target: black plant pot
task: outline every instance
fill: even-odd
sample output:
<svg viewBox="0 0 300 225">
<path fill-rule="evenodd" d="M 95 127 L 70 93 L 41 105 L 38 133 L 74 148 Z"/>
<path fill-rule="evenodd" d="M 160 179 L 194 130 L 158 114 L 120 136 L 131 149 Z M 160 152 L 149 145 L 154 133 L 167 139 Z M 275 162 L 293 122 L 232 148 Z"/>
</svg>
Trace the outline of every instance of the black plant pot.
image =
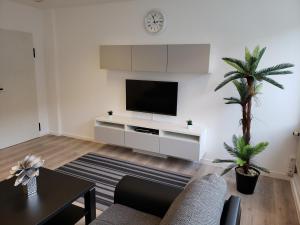
<svg viewBox="0 0 300 225">
<path fill-rule="evenodd" d="M 257 172 L 258 173 L 254 176 L 247 176 L 238 172 L 237 169 L 240 167 L 236 167 L 238 168 L 235 168 L 236 176 L 236 180 L 237 190 L 241 193 L 249 195 L 254 193 L 254 192 L 258 178 L 260 174 L 261 173 L 257 170 L 253 168 L 250 168 L 253 170 Z"/>
</svg>

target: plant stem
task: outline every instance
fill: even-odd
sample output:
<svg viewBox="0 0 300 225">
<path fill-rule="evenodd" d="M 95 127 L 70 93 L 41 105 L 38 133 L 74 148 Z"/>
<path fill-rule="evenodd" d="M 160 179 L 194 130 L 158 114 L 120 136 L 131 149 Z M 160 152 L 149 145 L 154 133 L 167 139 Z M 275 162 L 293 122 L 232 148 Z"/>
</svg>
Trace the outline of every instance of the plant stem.
<svg viewBox="0 0 300 225">
<path fill-rule="evenodd" d="M 247 174 L 248 174 L 249 169 L 249 165 L 247 162 L 243 167 L 244 173 Z"/>
<path fill-rule="evenodd" d="M 252 102 L 252 98 L 254 91 L 254 80 L 253 78 L 249 76 L 247 79 L 248 89 L 248 96 L 245 103 L 242 108 L 243 108 L 243 120 L 242 124 L 243 126 L 243 136 L 246 143 L 246 144 L 250 144 L 251 134 L 251 116 Z"/>
<path fill-rule="evenodd" d="M 244 103 L 242 106 L 242 126 L 243 136 L 245 139 L 247 127 L 247 103 Z"/>
<path fill-rule="evenodd" d="M 250 130 L 251 128 L 251 112 L 252 102 L 252 98 L 253 97 L 249 98 L 249 100 L 247 104 L 246 115 L 246 125 L 245 140 L 246 144 L 250 144 L 251 134 Z"/>
</svg>

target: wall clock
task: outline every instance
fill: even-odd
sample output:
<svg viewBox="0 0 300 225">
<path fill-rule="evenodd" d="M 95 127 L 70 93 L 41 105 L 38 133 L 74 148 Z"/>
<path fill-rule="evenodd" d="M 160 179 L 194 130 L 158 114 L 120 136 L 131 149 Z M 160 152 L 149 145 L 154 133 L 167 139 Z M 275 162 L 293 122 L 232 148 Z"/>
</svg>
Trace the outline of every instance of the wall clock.
<svg viewBox="0 0 300 225">
<path fill-rule="evenodd" d="M 161 11 L 157 10 L 150 10 L 145 17 L 144 22 L 145 29 L 150 33 L 157 33 L 161 31 L 165 26 L 165 17 L 163 13 Z"/>
</svg>

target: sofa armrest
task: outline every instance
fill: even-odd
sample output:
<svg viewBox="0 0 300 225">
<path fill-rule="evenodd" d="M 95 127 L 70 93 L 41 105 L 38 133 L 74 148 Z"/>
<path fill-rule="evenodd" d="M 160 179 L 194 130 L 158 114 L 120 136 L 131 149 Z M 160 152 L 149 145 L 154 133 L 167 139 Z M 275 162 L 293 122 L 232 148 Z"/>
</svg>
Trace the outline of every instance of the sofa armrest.
<svg viewBox="0 0 300 225">
<path fill-rule="evenodd" d="M 115 191 L 114 202 L 115 204 L 119 204 L 127 206 L 143 212 L 151 214 L 159 217 L 163 217 L 172 203 L 179 194 L 183 189 L 159 183 L 135 177 L 129 176 L 125 176 L 118 184 Z"/>
<path fill-rule="evenodd" d="M 232 196 L 225 202 L 221 218 L 221 222 L 220 225 L 240 225 L 241 211 L 240 201 L 241 201 L 239 197 L 235 196 Z"/>
</svg>

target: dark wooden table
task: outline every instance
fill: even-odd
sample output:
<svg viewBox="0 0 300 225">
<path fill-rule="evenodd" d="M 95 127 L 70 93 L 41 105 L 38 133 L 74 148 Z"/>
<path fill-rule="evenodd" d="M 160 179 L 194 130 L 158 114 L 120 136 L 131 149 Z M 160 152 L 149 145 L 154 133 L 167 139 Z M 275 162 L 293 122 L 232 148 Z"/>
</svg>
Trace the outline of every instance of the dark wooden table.
<svg viewBox="0 0 300 225">
<path fill-rule="evenodd" d="M 22 186 L 14 187 L 15 178 L 4 181 L 0 183 L 0 224 L 7 225 L 73 225 L 85 216 L 86 225 L 96 218 L 95 197 L 95 184 L 87 181 L 70 176 L 57 172 L 43 168 L 40 168 L 40 175 L 37 179 L 38 193 L 28 198 L 22 189 Z M 71 204 L 80 197 L 84 197 L 85 203 L 85 207 L 83 208 Z"/>
</svg>

